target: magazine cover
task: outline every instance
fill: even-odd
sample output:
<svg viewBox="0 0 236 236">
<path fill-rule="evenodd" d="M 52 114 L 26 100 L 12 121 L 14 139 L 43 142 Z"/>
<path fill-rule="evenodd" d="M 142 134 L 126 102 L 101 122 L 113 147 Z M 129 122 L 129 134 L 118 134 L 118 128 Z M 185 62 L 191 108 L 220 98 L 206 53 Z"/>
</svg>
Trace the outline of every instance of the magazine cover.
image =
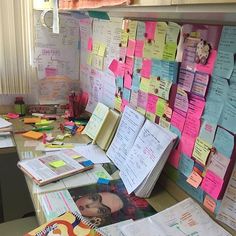
<svg viewBox="0 0 236 236">
<path fill-rule="evenodd" d="M 102 184 L 96 184 L 74 188 L 69 190 L 71 195 L 79 209 L 81 214 L 85 217 L 90 220 L 90 222 L 99 227 L 119 222 L 125 220 L 131 219 L 135 220 L 153 215 L 157 212 L 152 208 L 146 200 L 137 197 L 133 194 L 129 195 L 126 190 L 122 180 L 112 180 L 108 185 Z"/>
</svg>

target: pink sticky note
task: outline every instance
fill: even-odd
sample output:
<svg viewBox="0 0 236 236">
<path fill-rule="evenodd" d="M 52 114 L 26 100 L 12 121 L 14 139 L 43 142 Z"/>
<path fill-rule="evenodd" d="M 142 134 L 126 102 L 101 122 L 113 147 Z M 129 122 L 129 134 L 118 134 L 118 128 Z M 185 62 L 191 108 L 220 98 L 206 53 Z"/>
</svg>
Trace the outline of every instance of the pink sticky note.
<svg viewBox="0 0 236 236">
<path fill-rule="evenodd" d="M 137 106 L 142 108 L 145 109 L 146 109 L 146 106 L 148 97 L 148 93 L 142 92 L 144 91 L 139 90 L 138 93 L 138 102 Z"/>
<path fill-rule="evenodd" d="M 205 105 L 205 101 L 197 99 L 192 97 L 189 101 L 188 112 L 188 114 L 192 114 L 193 115 L 198 119 L 200 119 L 202 115 Z"/>
<path fill-rule="evenodd" d="M 145 27 L 146 31 L 145 34 L 145 38 L 150 39 L 152 39 L 153 40 L 155 36 L 155 31 L 157 22 L 146 21 L 145 23 Z"/>
<path fill-rule="evenodd" d="M 214 68 L 215 60 L 216 60 L 217 54 L 216 50 L 212 50 L 209 57 L 206 65 L 200 64 L 201 63 L 197 64 L 196 64 L 195 68 L 198 72 L 199 71 L 209 74 L 212 74 Z"/>
<path fill-rule="evenodd" d="M 131 89 L 132 83 L 132 78 L 130 74 L 126 72 L 124 78 L 124 87 L 130 89 Z"/>
<path fill-rule="evenodd" d="M 123 77 L 125 73 L 125 64 L 121 62 L 118 62 L 117 75 L 118 76 Z"/>
<path fill-rule="evenodd" d="M 125 64 L 126 71 L 127 69 L 129 73 L 132 74 L 133 72 L 134 63 L 134 59 L 130 57 L 126 57 Z"/>
<path fill-rule="evenodd" d="M 56 76 L 58 72 L 57 68 L 50 67 L 46 67 L 45 70 L 45 76 L 47 77 L 52 76 Z"/>
<path fill-rule="evenodd" d="M 91 52 L 93 50 L 93 46 L 92 39 L 91 37 L 88 39 L 87 50 Z"/>
<path fill-rule="evenodd" d="M 143 62 L 141 72 L 141 76 L 147 78 L 149 78 L 151 73 L 152 65 L 152 61 L 149 59 L 143 59 Z"/>
<path fill-rule="evenodd" d="M 7 113 L 7 117 L 10 119 L 14 119 L 19 118 L 19 114 L 11 113 Z"/>
<path fill-rule="evenodd" d="M 144 41 L 142 40 L 136 40 L 135 50 L 134 54 L 136 58 L 137 57 L 142 58 L 143 56 Z"/>
<path fill-rule="evenodd" d="M 189 136 L 193 138 L 196 138 L 198 136 L 200 128 L 201 123 L 200 119 L 196 118 L 193 114 L 187 114 L 187 118 L 186 118 L 183 131 L 183 135 L 185 135 Z"/>
<path fill-rule="evenodd" d="M 175 149 L 171 152 L 171 153 L 168 159 L 168 163 L 177 169 L 178 169 L 179 162 L 180 158 L 180 154 L 179 150 Z"/>
<path fill-rule="evenodd" d="M 158 98 L 158 96 L 152 94 L 148 94 L 148 97 L 146 110 L 151 113 L 155 114 L 156 110 L 156 105 Z"/>
<path fill-rule="evenodd" d="M 182 136 L 180 140 L 179 147 L 183 153 L 190 157 L 192 156 L 192 154 L 195 142 L 195 138 L 189 137 L 191 136 L 183 135 Z"/>
<path fill-rule="evenodd" d="M 207 170 L 206 175 L 201 185 L 201 188 L 213 198 L 216 199 L 218 199 L 224 182 L 223 179 L 222 179 L 209 170 Z"/>
<path fill-rule="evenodd" d="M 197 172 L 193 171 L 192 172 L 189 177 L 188 176 L 187 182 L 195 188 L 199 188 L 198 187 L 202 181 L 202 178 Z"/>
<path fill-rule="evenodd" d="M 126 100 L 124 99 L 122 99 L 121 110 L 123 112 L 125 108 L 125 106 L 126 106 L 130 103 Z"/>
<path fill-rule="evenodd" d="M 115 75 L 117 76 L 118 64 L 119 64 L 118 60 L 115 59 L 114 58 L 109 66 L 109 68 L 114 74 Z"/>
<path fill-rule="evenodd" d="M 213 213 L 214 213 L 216 206 L 216 202 L 211 198 L 207 195 L 206 195 L 204 200 L 203 205 Z"/>
<path fill-rule="evenodd" d="M 136 44 L 135 40 L 129 40 L 128 43 L 128 45 L 126 53 L 127 56 L 132 57 L 134 56 L 135 48 L 135 44 Z"/>
<path fill-rule="evenodd" d="M 185 121 L 185 117 L 184 117 L 175 111 L 172 113 L 171 122 L 171 124 L 180 130 L 181 134 L 182 133 Z"/>
</svg>

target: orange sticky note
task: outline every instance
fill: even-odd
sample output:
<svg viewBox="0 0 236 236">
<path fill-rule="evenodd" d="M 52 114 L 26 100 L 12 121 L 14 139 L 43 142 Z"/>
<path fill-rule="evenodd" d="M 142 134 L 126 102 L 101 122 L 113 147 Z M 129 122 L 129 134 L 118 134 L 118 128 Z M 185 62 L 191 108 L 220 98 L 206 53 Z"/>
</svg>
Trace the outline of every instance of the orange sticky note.
<svg viewBox="0 0 236 236">
<path fill-rule="evenodd" d="M 187 182 L 191 185 L 196 188 L 198 188 L 198 187 L 200 184 L 202 180 L 202 178 L 197 172 L 193 171 L 189 177 L 188 176 Z"/>
<path fill-rule="evenodd" d="M 214 200 L 207 195 L 206 196 L 203 203 L 204 206 L 213 213 L 214 213 L 216 206 L 216 204 Z"/>
<path fill-rule="evenodd" d="M 29 131 L 27 132 L 22 134 L 22 136 L 29 138 L 35 139 L 35 140 L 39 139 L 44 135 L 42 133 L 33 131 Z"/>
<path fill-rule="evenodd" d="M 41 118 L 37 117 L 31 117 L 33 118 L 30 117 L 28 118 L 24 118 L 24 123 L 27 124 L 31 124 L 36 123 L 41 121 Z"/>
</svg>

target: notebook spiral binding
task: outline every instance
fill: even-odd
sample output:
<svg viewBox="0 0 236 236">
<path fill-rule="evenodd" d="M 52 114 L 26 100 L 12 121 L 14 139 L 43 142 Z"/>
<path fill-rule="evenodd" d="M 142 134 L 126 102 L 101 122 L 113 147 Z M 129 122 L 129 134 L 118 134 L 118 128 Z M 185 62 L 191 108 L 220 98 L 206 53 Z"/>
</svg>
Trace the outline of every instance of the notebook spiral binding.
<svg viewBox="0 0 236 236">
<path fill-rule="evenodd" d="M 95 225 L 88 220 L 90 219 L 88 219 L 77 212 L 73 212 L 74 216 L 79 220 L 80 220 L 85 224 L 91 228 L 95 230 L 95 232 L 96 232 L 101 236 L 107 236 L 104 232 Z"/>
</svg>

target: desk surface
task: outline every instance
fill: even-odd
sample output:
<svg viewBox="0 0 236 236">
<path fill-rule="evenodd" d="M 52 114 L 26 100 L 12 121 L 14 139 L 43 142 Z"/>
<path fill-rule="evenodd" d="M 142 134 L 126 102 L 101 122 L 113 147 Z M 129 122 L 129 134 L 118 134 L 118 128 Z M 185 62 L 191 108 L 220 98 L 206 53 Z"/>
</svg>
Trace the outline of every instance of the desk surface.
<svg viewBox="0 0 236 236">
<path fill-rule="evenodd" d="M 146 199 L 152 206 L 155 210 L 160 211 L 165 209 L 173 205 L 177 202 L 182 200 L 188 197 L 186 193 L 172 182 L 166 179 L 166 178 L 163 174 L 159 179 L 157 184 L 150 198 Z M 22 134 L 14 134 L 14 137 L 18 154 L 20 159 L 24 159 L 26 154 L 26 153 L 30 154 L 34 156 L 40 156 L 44 154 L 40 151 L 35 151 L 35 147 L 24 147 L 24 142 L 29 139 L 23 137 Z M 38 199 L 38 195 L 37 190 L 35 193 L 35 188 L 37 188 L 36 184 L 33 183 L 31 179 L 25 176 L 28 187 L 34 206 L 37 217 L 40 224 L 45 223 L 46 220 L 42 210 Z M 64 140 L 71 143 L 86 143 L 90 142 L 89 138 L 85 135 L 80 135 L 78 134 L 67 140 Z M 16 132 L 24 130 L 26 131 L 32 129 L 32 125 L 25 125 L 22 121 L 18 120 L 14 120 L 13 122 Z M 54 136 L 58 134 L 62 134 L 59 128 L 59 121 L 54 122 L 54 123 L 54 130 L 50 131 Z M 227 226 L 223 225 L 232 235 L 236 235 L 236 233 Z M 165 188 L 160 187 L 164 185 Z"/>
</svg>

